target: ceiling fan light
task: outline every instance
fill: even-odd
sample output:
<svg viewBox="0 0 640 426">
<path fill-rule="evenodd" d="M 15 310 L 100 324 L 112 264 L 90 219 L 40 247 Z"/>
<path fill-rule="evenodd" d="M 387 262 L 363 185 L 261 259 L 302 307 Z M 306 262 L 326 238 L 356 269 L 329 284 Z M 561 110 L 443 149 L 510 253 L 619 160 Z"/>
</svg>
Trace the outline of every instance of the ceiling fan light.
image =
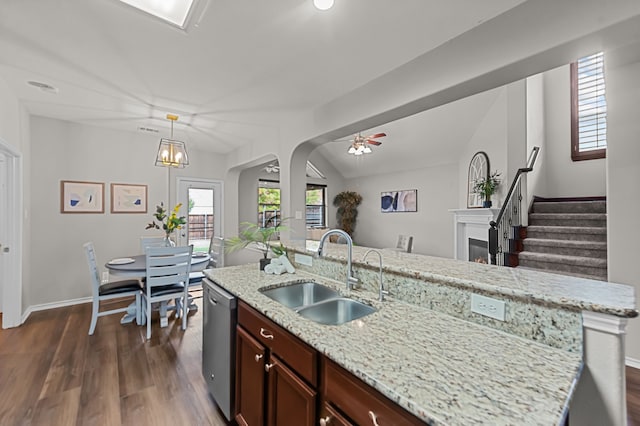
<svg viewBox="0 0 640 426">
<path fill-rule="evenodd" d="M 366 146 L 365 145 L 363 152 L 366 153 L 371 153 L 372 151 L 370 147 Z"/>
<path fill-rule="evenodd" d="M 355 150 L 354 146 L 351 146 L 348 151 L 349 154 L 355 154 L 356 152 L 356 148 Z"/>
<path fill-rule="evenodd" d="M 327 10 L 334 6 L 334 0 L 313 0 L 314 5 L 317 9 L 322 10 Z"/>
</svg>

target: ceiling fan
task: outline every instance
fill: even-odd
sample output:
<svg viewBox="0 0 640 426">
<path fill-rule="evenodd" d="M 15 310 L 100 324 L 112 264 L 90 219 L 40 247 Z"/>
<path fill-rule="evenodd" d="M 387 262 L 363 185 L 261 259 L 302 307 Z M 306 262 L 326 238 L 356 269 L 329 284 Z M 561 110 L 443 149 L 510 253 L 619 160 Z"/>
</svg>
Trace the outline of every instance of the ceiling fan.
<svg viewBox="0 0 640 426">
<path fill-rule="evenodd" d="M 379 146 L 383 143 L 374 139 L 385 137 L 387 133 L 380 133 L 374 134 L 367 136 L 363 136 L 359 132 L 354 138 L 350 140 L 351 144 L 347 152 L 350 154 L 353 154 L 357 156 L 364 154 L 371 153 L 372 151 L 368 145 Z"/>
</svg>

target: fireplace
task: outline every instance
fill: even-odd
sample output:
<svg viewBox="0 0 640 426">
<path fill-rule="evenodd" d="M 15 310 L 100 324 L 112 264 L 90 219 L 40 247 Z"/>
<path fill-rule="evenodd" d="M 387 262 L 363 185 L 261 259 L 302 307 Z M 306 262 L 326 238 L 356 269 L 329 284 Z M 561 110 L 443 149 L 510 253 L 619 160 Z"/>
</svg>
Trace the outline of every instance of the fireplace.
<svg viewBox="0 0 640 426">
<path fill-rule="evenodd" d="M 488 235 L 490 222 L 496 218 L 499 210 L 495 209 L 475 208 L 477 209 L 470 209 L 450 210 L 454 215 L 454 258 L 460 260 L 467 261 L 476 259 L 480 257 L 488 261 Z M 476 247 L 474 252 L 471 252 L 473 243 L 469 241 L 473 239 L 478 244 L 482 244 L 482 247 Z M 483 254 L 477 255 L 475 253 L 480 253 L 481 250 Z"/>
<path fill-rule="evenodd" d="M 469 249 L 468 256 L 469 261 L 480 263 L 488 263 L 488 243 L 489 242 L 472 238 L 468 238 L 468 245 Z"/>
</svg>

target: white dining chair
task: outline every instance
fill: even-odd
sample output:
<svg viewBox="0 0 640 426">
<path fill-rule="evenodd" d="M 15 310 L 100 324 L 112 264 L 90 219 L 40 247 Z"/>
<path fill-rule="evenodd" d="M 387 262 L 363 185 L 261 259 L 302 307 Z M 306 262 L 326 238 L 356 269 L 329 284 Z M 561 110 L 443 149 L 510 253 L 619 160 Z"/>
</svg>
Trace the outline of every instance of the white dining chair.
<svg viewBox="0 0 640 426">
<path fill-rule="evenodd" d="M 404 235 L 400 235 L 399 234 L 398 239 L 396 246 L 396 250 L 405 252 L 410 253 L 412 252 L 413 242 L 413 236 Z"/>
<path fill-rule="evenodd" d="M 209 267 L 214 268 L 219 268 L 224 267 L 224 238 L 220 236 L 213 235 L 210 241 L 209 250 L 209 254 L 211 258 L 209 262 Z"/>
<path fill-rule="evenodd" d="M 141 253 L 146 253 L 146 249 L 149 247 L 164 247 L 165 245 L 165 238 L 163 237 L 148 237 L 142 236 L 144 237 L 140 237 L 140 245 Z"/>
<path fill-rule="evenodd" d="M 100 274 L 97 264 L 94 247 L 92 242 L 88 242 L 83 245 L 91 276 L 91 281 L 93 297 L 92 304 L 92 316 L 88 335 L 93 335 L 97 322 L 98 317 L 118 313 L 127 312 L 128 307 L 100 311 L 100 302 L 107 300 L 132 296 L 135 296 L 136 316 L 136 323 L 141 324 L 140 307 L 142 286 L 138 279 L 128 279 L 101 283 Z"/>
<path fill-rule="evenodd" d="M 182 317 L 182 329 L 186 330 L 187 321 L 188 297 L 188 287 L 193 245 L 176 247 L 150 247 L 146 249 L 146 278 L 144 285 L 143 297 L 145 301 L 145 308 L 147 323 L 147 339 L 151 338 L 151 304 L 157 302 L 167 302 L 171 300 L 175 300 L 176 317 Z"/>
</svg>

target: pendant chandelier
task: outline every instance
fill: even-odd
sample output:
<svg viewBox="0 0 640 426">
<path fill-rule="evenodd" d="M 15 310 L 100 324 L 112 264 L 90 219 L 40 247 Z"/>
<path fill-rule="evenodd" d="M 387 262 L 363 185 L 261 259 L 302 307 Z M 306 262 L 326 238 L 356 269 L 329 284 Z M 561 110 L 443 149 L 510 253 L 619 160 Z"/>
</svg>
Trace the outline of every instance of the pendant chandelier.
<svg viewBox="0 0 640 426">
<path fill-rule="evenodd" d="M 173 139 L 173 123 L 178 120 L 178 115 L 167 114 L 166 118 L 171 121 L 171 137 L 168 139 L 163 137 L 160 142 L 157 155 L 155 165 L 167 167 L 182 168 L 189 164 L 188 158 L 186 150 L 186 146 L 184 142 Z"/>
</svg>

